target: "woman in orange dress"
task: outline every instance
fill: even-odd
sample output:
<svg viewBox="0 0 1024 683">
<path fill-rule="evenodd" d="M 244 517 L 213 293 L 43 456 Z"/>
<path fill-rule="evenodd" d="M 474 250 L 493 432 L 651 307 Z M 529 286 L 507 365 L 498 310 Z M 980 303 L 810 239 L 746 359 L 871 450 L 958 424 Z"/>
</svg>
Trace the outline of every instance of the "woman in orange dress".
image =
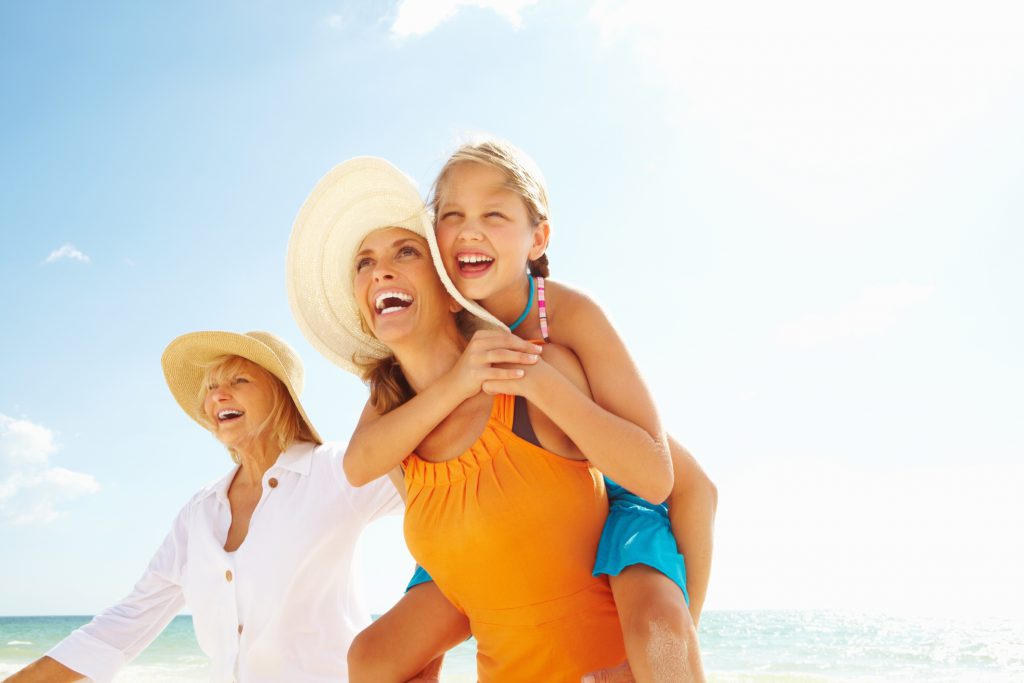
<svg viewBox="0 0 1024 683">
<path fill-rule="evenodd" d="M 359 462 L 344 465 L 352 483 L 367 483 L 400 462 L 403 468 L 394 474 L 408 498 L 404 532 L 412 554 L 434 579 L 438 590 L 464 615 L 477 642 L 479 682 L 516 681 L 578 682 L 585 673 L 618 665 L 626 659 L 620 627 L 607 579 L 591 573 L 608 505 L 603 480 L 574 445 L 573 432 L 602 426 L 585 412 L 589 399 L 585 378 L 575 356 L 555 346 L 540 348 L 497 329 L 470 331 L 481 321 L 468 313 L 477 307 L 440 280 L 424 235 L 432 227 L 413 184 L 383 160 L 359 159 L 340 165 L 319 182 L 297 218 L 289 248 L 289 295 L 297 321 L 309 340 L 331 360 L 369 380 L 372 395 L 351 442 L 362 444 Z M 423 630 L 451 625 L 422 624 Z"/>
</svg>

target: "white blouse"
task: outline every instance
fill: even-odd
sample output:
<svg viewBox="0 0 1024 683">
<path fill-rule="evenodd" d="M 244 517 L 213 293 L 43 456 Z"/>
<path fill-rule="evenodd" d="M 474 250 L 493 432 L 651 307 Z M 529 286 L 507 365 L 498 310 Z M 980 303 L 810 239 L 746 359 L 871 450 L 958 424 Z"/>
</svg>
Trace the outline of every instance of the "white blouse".
<svg viewBox="0 0 1024 683">
<path fill-rule="evenodd" d="M 319 683 L 347 681 L 347 651 L 355 635 L 370 622 L 352 577 L 353 551 L 364 526 L 382 515 L 402 511 L 402 501 L 386 476 L 359 489 L 349 485 L 342 470 L 343 445 L 301 443 L 291 446 L 263 476 L 263 495 L 254 510 L 246 539 L 234 554 L 223 550 L 232 518 L 227 493 L 237 466 L 220 481 L 199 491 L 178 513 L 171 530 L 131 594 L 56 645 L 47 655 L 98 683 L 110 682 L 120 669 L 153 641 L 183 606 L 191 610 L 198 644 L 212 660 L 211 681 L 247 683 Z"/>
</svg>

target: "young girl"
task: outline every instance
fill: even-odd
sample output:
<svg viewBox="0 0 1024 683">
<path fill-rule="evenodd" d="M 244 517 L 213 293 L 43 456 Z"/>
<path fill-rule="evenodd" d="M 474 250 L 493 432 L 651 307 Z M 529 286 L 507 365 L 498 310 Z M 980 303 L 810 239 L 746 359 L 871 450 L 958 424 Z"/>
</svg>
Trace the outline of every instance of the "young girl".
<svg viewBox="0 0 1024 683">
<path fill-rule="evenodd" d="M 539 173 L 522 153 L 506 143 L 490 140 L 463 146 L 447 161 L 434 186 L 437 250 L 459 292 L 474 300 L 524 339 L 543 339 L 573 352 L 580 360 L 597 404 L 612 414 L 646 428 L 653 442 L 661 438 L 652 401 L 623 345 L 599 307 L 581 293 L 543 279 L 547 274 L 546 249 L 550 232 L 546 192 Z M 710 564 L 711 536 L 716 496 L 714 487 L 684 448 L 670 440 L 670 450 L 676 473 L 669 506 L 651 504 L 640 495 L 660 503 L 656 486 L 629 467 L 629 452 L 611 458 L 583 449 L 598 468 L 627 489 L 609 481 L 610 511 L 594 574 L 608 574 L 620 616 L 630 664 L 637 680 L 684 680 L 686 659 L 700 674 L 694 629 L 704 598 Z M 515 379 L 483 383 L 488 393 L 518 393 Z M 346 464 L 362 455 L 358 432 L 353 438 Z M 374 626 L 368 634 L 379 647 L 389 641 Z M 689 557 L 689 578 L 675 546 Z M 688 577 L 692 619 L 685 606 Z M 671 513 L 678 540 L 673 540 L 668 517 Z M 666 666 L 672 660 L 685 664 L 683 668 Z"/>
</svg>

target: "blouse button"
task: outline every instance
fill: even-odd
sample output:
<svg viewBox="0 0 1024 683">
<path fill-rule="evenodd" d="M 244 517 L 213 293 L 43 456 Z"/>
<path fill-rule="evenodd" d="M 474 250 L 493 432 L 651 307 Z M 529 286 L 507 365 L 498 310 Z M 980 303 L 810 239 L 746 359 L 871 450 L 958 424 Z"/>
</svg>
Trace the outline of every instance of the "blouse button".
<svg viewBox="0 0 1024 683">
<path fill-rule="evenodd" d="M 243 630 L 243 627 L 240 623 L 237 628 L 238 634 L 242 634 Z"/>
<path fill-rule="evenodd" d="M 278 480 L 277 479 L 272 477 L 268 481 L 269 486 L 272 488 L 276 488 L 278 484 Z"/>
<path fill-rule="evenodd" d="M 233 578 L 233 574 L 232 574 L 231 570 L 226 570 L 225 575 L 226 581 L 231 582 Z"/>
</svg>

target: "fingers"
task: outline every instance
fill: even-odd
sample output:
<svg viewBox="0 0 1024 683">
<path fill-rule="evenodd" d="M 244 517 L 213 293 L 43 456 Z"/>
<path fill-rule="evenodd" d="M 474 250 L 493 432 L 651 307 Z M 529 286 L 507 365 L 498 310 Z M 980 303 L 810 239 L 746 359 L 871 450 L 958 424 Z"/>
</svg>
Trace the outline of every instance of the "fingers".
<svg viewBox="0 0 1024 683">
<path fill-rule="evenodd" d="M 542 353 L 542 347 L 520 338 L 511 333 L 494 330 L 481 330 L 473 334 L 468 346 L 481 350 L 487 350 L 500 348 L 513 350 L 529 354 L 538 354 Z"/>
<path fill-rule="evenodd" d="M 581 683 L 636 683 L 628 663 L 624 663 L 619 666 L 590 673 L 582 677 Z"/>
<path fill-rule="evenodd" d="M 530 353 L 526 353 L 502 348 L 488 351 L 484 356 L 484 361 L 489 364 L 496 364 L 505 363 L 509 364 L 530 365 L 535 364 L 539 358 L 538 354 Z"/>
<path fill-rule="evenodd" d="M 480 373 L 482 381 L 486 382 L 505 381 L 512 381 L 520 379 L 525 376 L 525 371 L 521 368 L 489 368 Z"/>
<path fill-rule="evenodd" d="M 481 385 L 481 390 L 488 395 L 506 394 L 511 395 L 525 395 L 526 385 L 517 378 L 511 379 L 491 380 L 484 381 Z"/>
</svg>

